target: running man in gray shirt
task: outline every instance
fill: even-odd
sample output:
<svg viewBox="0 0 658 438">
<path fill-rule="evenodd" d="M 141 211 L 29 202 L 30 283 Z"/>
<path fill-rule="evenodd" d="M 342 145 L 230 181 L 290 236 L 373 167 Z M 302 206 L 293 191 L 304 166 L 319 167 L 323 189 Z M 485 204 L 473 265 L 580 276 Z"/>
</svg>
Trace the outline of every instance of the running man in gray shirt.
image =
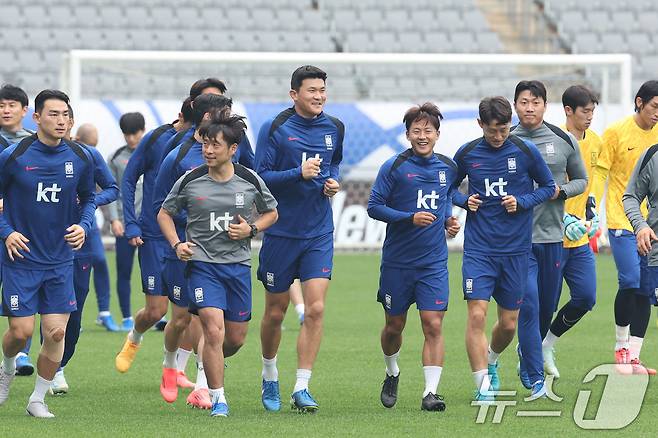
<svg viewBox="0 0 658 438">
<path fill-rule="evenodd" d="M 546 88 L 542 82 L 534 81 L 520 81 L 515 90 L 514 104 L 520 123 L 513 129 L 512 133 L 535 144 L 552 172 L 557 188 L 553 199 L 534 208 L 533 219 L 533 235 L 528 274 L 528 281 L 520 310 L 518 327 L 520 370 L 519 375 L 524 386 L 532 391 L 532 399 L 545 397 L 547 389 L 544 385 L 542 345 L 542 340 L 548 331 L 557 303 L 562 283 L 562 273 L 564 200 L 583 193 L 587 186 L 587 176 L 576 139 L 556 126 L 546 123 L 543 119 L 546 108 Z M 585 226 L 581 224 L 582 234 L 586 232 Z"/>
<path fill-rule="evenodd" d="M 175 250 L 180 260 L 188 262 L 186 270 L 189 282 L 189 299 L 193 310 L 197 311 L 201 320 L 205 342 L 203 360 L 212 402 L 211 416 L 227 416 L 229 411 L 224 392 L 224 357 L 223 353 L 224 319 L 247 323 L 251 316 L 251 238 L 275 223 L 278 217 L 276 201 L 260 177 L 253 171 L 231 161 L 244 134 L 246 127 L 242 117 L 223 111 L 214 115 L 200 126 L 199 133 L 203 140 L 202 148 L 205 164 L 189 172 L 178 180 L 166 198 L 158 215 L 158 222 L 165 237 Z M 179 241 L 173 218 L 183 210 L 187 212 L 186 241 Z M 259 215 L 254 216 L 254 206 Z"/>
</svg>

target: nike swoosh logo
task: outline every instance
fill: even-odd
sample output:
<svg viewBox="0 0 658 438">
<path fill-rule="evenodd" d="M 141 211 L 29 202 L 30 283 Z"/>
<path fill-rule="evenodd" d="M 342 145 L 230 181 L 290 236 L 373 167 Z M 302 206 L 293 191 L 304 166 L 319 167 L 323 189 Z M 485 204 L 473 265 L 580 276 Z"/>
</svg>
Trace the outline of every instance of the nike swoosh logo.
<svg viewBox="0 0 658 438">
<path fill-rule="evenodd" d="M 483 164 L 481 163 L 473 163 L 472 166 L 474 168 L 480 167 Z"/>
<path fill-rule="evenodd" d="M 636 148 L 634 147 L 632 148 L 627 148 L 628 151 L 634 150 Z"/>
<path fill-rule="evenodd" d="M 244 316 L 248 314 L 250 312 L 246 311 L 240 311 L 239 314 L 239 316 Z"/>
<path fill-rule="evenodd" d="M 300 139 L 297 137 L 290 137 L 289 135 L 288 140 L 289 141 L 296 141 Z"/>
<path fill-rule="evenodd" d="M 446 302 L 441 300 L 437 300 L 436 299 L 435 304 L 440 305 L 445 303 Z"/>
<path fill-rule="evenodd" d="M 322 268 L 322 272 L 325 273 L 331 272 L 331 269 L 327 268 Z"/>
<path fill-rule="evenodd" d="M 71 306 L 76 305 L 76 301 L 69 301 L 69 305 Z"/>
<path fill-rule="evenodd" d="M 26 171 L 30 171 L 38 169 L 40 167 L 35 166 L 35 167 L 26 166 L 25 169 Z"/>
<path fill-rule="evenodd" d="M 417 174 L 408 173 L 407 176 L 409 178 L 413 178 L 421 175 Z"/>
</svg>

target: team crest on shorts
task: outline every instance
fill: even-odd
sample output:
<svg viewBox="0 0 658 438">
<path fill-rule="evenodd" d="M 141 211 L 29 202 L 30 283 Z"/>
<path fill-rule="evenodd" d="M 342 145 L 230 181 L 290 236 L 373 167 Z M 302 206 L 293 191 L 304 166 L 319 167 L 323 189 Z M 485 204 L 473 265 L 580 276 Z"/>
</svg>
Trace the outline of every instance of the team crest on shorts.
<svg viewBox="0 0 658 438">
<path fill-rule="evenodd" d="M 469 278 L 465 280 L 466 292 L 467 293 L 472 293 L 473 287 L 473 279 Z"/>
<path fill-rule="evenodd" d="M 516 164 L 516 160 L 515 157 L 509 157 L 508 160 L 508 173 L 515 173 L 517 168 Z"/>
<path fill-rule="evenodd" d="M 73 166 L 73 162 L 69 161 L 65 162 L 65 174 L 67 178 L 69 178 L 73 177 L 74 171 Z"/>
<path fill-rule="evenodd" d="M 147 281 L 147 288 L 150 290 L 154 290 L 155 288 L 155 277 L 153 276 L 148 276 Z"/>
<path fill-rule="evenodd" d="M 441 186 L 445 186 L 446 184 L 446 176 L 445 171 L 439 171 L 439 181 Z"/>
<path fill-rule="evenodd" d="M 201 288 L 195 288 L 195 292 L 194 290 L 195 296 L 195 301 L 198 303 L 202 302 L 204 300 L 203 293 L 203 289 Z"/>
<path fill-rule="evenodd" d="M 266 280 L 267 286 L 274 287 L 274 273 L 270 272 L 267 272 L 266 275 Z"/>
<path fill-rule="evenodd" d="M 174 299 L 179 300 L 180 300 L 181 294 L 181 287 L 179 286 L 174 286 L 173 291 L 173 293 Z"/>
<path fill-rule="evenodd" d="M 390 294 L 386 294 L 385 297 L 385 307 L 390 310 L 392 305 L 392 299 Z"/>
<path fill-rule="evenodd" d="M 245 203 L 244 197 L 244 193 L 240 192 L 235 194 L 235 207 L 240 208 L 240 207 L 244 207 Z"/>
<path fill-rule="evenodd" d="M 17 295 L 11 295 L 10 298 L 10 309 L 13 310 L 18 310 L 19 308 L 19 296 Z"/>
<path fill-rule="evenodd" d="M 332 136 L 328 134 L 329 135 L 325 135 L 325 142 L 326 148 L 327 150 L 331 150 L 333 149 L 333 145 Z"/>
</svg>

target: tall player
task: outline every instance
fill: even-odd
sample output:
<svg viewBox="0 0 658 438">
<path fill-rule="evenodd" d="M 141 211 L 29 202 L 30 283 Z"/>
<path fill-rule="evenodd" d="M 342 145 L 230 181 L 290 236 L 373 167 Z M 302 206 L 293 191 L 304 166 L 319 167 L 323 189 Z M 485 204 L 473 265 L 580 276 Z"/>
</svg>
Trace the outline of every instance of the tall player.
<svg viewBox="0 0 658 438">
<path fill-rule="evenodd" d="M 635 113 L 618 121 L 607 128 L 603 135 L 603 144 L 594 173 L 594 183 L 592 188 L 598 204 L 602 198 L 607 182 L 606 203 L 606 221 L 610 243 L 618 274 L 618 291 L 616 296 L 614 309 L 616 329 L 615 359 L 618 364 L 632 364 L 633 372 L 655 374 L 655 369 L 643 367 L 639 357 L 650 317 L 651 308 L 649 292 L 640 286 L 641 264 L 646 263 L 646 258 L 640 256 L 637 250 L 637 242 L 631 225 L 623 210 L 622 196 L 628 184 L 631 173 L 640 156 L 652 145 L 658 143 L 658 81 L 650 80 L 641 85 L 634 99 Z"/>
<path fill-rule="evenodd" d="M 380 397 L 382 404 L 389 409 L 396 404 L 400 369 L 397 363 L 402 343 L 402 333 L 406 323 L 408 308 L 415 302 L 419 312 L 424 338 L 422 361 L 425 378 L 425 386 L 420 409 L 428 411 L 444 411 L 446 406 L 442 396 L 437 394 L 444 361 L 444 349 L 442 323 L 448 304 L 449 288 L 447 262 L 448 254 L 444 226 L 454 236 L 459 230 L 459 224 L 452 214 L 452 192 L 457 174 L 457 166 L 450 158 L 433 152 L 439 136 L 440 120 L 444 117 L 432 102 L 410 108 L 403 117 L 411 148 L 387 160 L 380 169 L 369 198 L 368 213 L 371 218 L 388 223 L 382 252 L 380 282 L 377 300 L 381 303 L 385 313 L 385 324 L 381 334 L 381 342 L 386 368 L 386 375 Z"/>
<path fill-rule="evenodd" d="M 36 312 L 40 313 L 43 342 L 37 363 L 37 375 L 35 387 L 27 406 L 27 413 L 35 417 L 52 418 L 44 399 L 62 358 L 65 330 L 70 313 L 76 309 L 76 300 L 73 288 L 73 252 L 82 246 L 90 229 L 95 209 L 95 190 L 91 158 L 81 146 L 69 141 L 62 141 L 68 129 L 68 96 L 57 90 L 44 90 L 35 97 L 34 119 L 38 127 L 36 134 L 5 150 L 0 156 L 0 192 L 7 206 L 6 213 L 0 216 L 0 237 L 4 240 L 8 255 L 3 260 L 3 313 L 9 317 L 9 326 L 3 338 L 3 361 L 0 370 L 0 404 L 6 401 L 15 370 L 15 357 L 33 331 Z"/>
<path fill-rule="evenodd" d="M 277 412 L 280 408 L 280 397 L 278 380 L 277 353 L 281 337 L 281 325 L 290 301 L 288 290 L 295 278 L 300 278 L 305 305 L 305 317 L 297 342 L 297 377 L 291 401 L 293 407 L 302 411 L 317 411 L 318 405 L 307 389 L 321 340 L 325 299 L 332 271 L 333 241 L 333 224 L 330 200 L 339 190 L 338 178 L 343 146 L 344 126 L 340 120 L 324 113 L 323 108 L 326 101 L 326 73 L 317 67 L 308 65 L 297 68 L 292 74 L 290 95 L 294 106 L 285 110 L 261 126 L 256 149 L 256 170 L 266 183 L 279 203 L 279 221 L 265 233 L 259 257 L 258 278 L 266 289 L 266 304 L 261 326 L 261 337 L 263 368 L 262 401 L 265 409 Z"/>
<path fill-rule="evenodd" d="M 589 178 L 588 187 L 584 193 L 566 200 L 565 205 L 565 233 L 561 263 L 562 276 L 569 286 L 570 300 L 559 310 L 542 342 L 542 352 L 545 372 L 559 379 L 560 375 L 555 363 L 553 347 L 559 338 L 576 324 L 588 311 L 592 310 L 596 300 L 596 280 L 595 259 L 589 244 L 589 238 L 594 237 L 600 224 L 591 187 L 593 183 L 592 175 L 601 147 L 601 139 L 590 127 L 598 99 L 592 91 L 583 85 L 575 85 L 567 88 L 561 97 L 566 117 L 565 129 L 578 140 L 581 157 Z M 555 308 L 559 302 L 560 292 L 555 297 Z M 584 225 L 585 220 L 590 226 Z"/>
<path fill-rule="evenodd" d="M 464 234 L 464 255 L 462 267 L 464 297 L 468 304 L 468 318 L 466 332 L 466 346 L 476 388 L 476 401 L 491 401 L 500 387 L 497 369 L 499 356 L 514 338 L 520 306 L 527 285 L 531 250 L 533 210 L 555 194 L 555 185 L 550 171 L 536 146 L 510 133 L 512 109 L 505 97 L 490 97 L 482 100 L 479 106 L 479 124 L 483 131 L 483 136 L 460 147 L 454 157 L 460 172 L 456 184 L 460 184 L 464 177 L 468 177 L 468 197 L 457 192 L 453 198 L 455 204 L 467 209 L 467 215 Z M 488 347 L 485 332 L 487 310 L 491 296 L 497 301 L 498 319 L 491 334 L 491 342 Z"/>
</svg>

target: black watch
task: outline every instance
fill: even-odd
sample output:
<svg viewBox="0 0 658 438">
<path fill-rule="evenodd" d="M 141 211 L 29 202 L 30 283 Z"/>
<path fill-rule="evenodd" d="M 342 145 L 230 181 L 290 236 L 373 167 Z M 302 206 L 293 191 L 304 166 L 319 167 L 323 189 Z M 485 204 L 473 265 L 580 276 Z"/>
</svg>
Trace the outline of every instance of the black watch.
<svg viewBox="0 0 658 438">
<path fill-rule="evenodd" d="M 250 233 L 250 237 L 253 238 L 257 235 L 258 231 L 258 229 L 256 225 L 254 224 L 250 224 L 251 231 Z"/>
</svg>

